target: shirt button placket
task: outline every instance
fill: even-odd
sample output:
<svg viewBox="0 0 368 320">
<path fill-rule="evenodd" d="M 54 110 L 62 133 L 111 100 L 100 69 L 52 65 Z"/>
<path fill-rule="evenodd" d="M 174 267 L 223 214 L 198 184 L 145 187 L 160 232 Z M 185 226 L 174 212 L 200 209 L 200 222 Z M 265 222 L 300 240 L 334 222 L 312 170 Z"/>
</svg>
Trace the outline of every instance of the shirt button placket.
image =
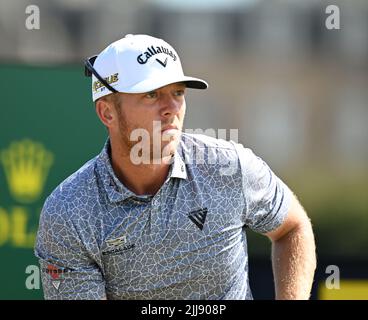
<svg viewBox="0 0 368 320">
<path fill-rule="evenodd" d="M 157 233 L 160 232 L 160 227 L 161 229 L 160 222 L 160 211 L 159 213 L 160 207 L 160 198 L 158 194 L 152 199 L 151 212 L 151 229 L 153 233 Z"/>
</svg>

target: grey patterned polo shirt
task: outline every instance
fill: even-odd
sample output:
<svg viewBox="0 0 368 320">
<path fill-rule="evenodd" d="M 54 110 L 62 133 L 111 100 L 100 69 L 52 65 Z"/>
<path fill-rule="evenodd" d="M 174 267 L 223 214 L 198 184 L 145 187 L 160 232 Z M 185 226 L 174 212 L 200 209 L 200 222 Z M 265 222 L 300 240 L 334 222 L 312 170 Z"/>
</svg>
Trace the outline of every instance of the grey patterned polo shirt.
<svg viewBox="0 0 368 320">
<path fill-rule="evenodd" d="M 41 215 L 35 250 L 40 262 L 45 299 L 100 299 L 106 297 L 110 299 L 252 299 L 248 278 L 248 259 L 245 226 L 264 234 L 275 229 L 284 221 L 290 204 L 291 193 L 287 186 L 274 174 L 266 164 L 250 150 L 238 144 L 202 135 L 182 134 L 180 143 L 173 159 L 167 179 L 155 196 L 138 196 L 126 188 L 117 178 L 112 169 L 110 159 L 110 145 L 108 139 L 101 153 L 60 184 L 46 200 Z"/>
</svg>

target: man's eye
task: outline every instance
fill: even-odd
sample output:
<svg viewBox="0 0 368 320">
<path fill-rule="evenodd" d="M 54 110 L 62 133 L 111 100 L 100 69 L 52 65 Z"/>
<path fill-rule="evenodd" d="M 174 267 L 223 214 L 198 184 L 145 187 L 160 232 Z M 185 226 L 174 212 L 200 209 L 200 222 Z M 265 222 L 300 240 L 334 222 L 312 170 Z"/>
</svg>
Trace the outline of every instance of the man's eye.
<svg viewBox="0 0 368 320">
<path fill-rule="evenodd" d="M 184 90 L 177 90 L 175 93 L 176 96 L 183 96 L 185 92 Z"/>
<path fill-rule="evenodd" d="M 145 97 L 152 99 L 152 98 L 156 98 L 157 97 L 157 93 L 155 92 L 150 92 L 146 94 Z"/>
</svg>

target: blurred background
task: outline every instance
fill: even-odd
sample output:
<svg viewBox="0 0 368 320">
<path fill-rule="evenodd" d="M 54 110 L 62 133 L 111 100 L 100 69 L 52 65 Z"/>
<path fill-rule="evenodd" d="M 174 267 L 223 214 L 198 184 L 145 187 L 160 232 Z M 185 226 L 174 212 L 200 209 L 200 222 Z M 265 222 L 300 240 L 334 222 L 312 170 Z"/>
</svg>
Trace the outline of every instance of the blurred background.
<svg viewBox="0 0 368 320">
<path fill-rule="evenodd" d="M 91 0 L 0 0 L 0 299 L 42 299 L 42 294 L 37 277 L 37 261 L 33 255 L 33 244 L 39 216 L 44 200 L 59 183 L 100 151 L 106 138 L 106 131 L 97 119 L 91 98 L 90 79 L 84 77 L 83 59 L 100 52 L 110 43 L 129 33 L 145 33 L 164 38 L 178 51 L 186 73 L 206 79 L 211 84 L 207 91 L 188 90 L 186 128 L 197 129 L 239 129 L 238 140 L 264 159 L 297 195 L 312 219 L 316 236 L 318 256 L 318 267 L 312 293 L 312 299 L 368 299 L 368 86 L 368 1 L 336 1 L 186 0 L 109 0 L 105 1 Z M 273 299 L 273 290 L 269 240 L 249 231 L 250 271 L 252 290 L 256 299 Z M 326 28 L 326 20 L 331 14 L 325 10 L 331 3 L 339 8 L 340 29 Z M 39 28 L 29 30 L 29 24 L 38 25 L 31 15 L 36 13 L 30 5 L 39 9 Z"/>
</svg>

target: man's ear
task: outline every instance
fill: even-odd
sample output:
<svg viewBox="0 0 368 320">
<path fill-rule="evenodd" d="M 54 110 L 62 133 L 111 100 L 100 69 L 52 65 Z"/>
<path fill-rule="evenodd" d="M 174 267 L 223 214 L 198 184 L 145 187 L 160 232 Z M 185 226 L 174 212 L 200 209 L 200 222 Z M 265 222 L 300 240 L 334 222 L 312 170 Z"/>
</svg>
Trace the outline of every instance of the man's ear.
<svg viewBox="0 0 368 320">
<path fill-rule="evenodd" d="M 105 126 L 109 128 L 114 120 L 115 118 L 114 108 L 112 104 L 108 102 L 103 99 L 99 99 L 96 103 L 96 112 L 101 121 Z"/>
</svg>

